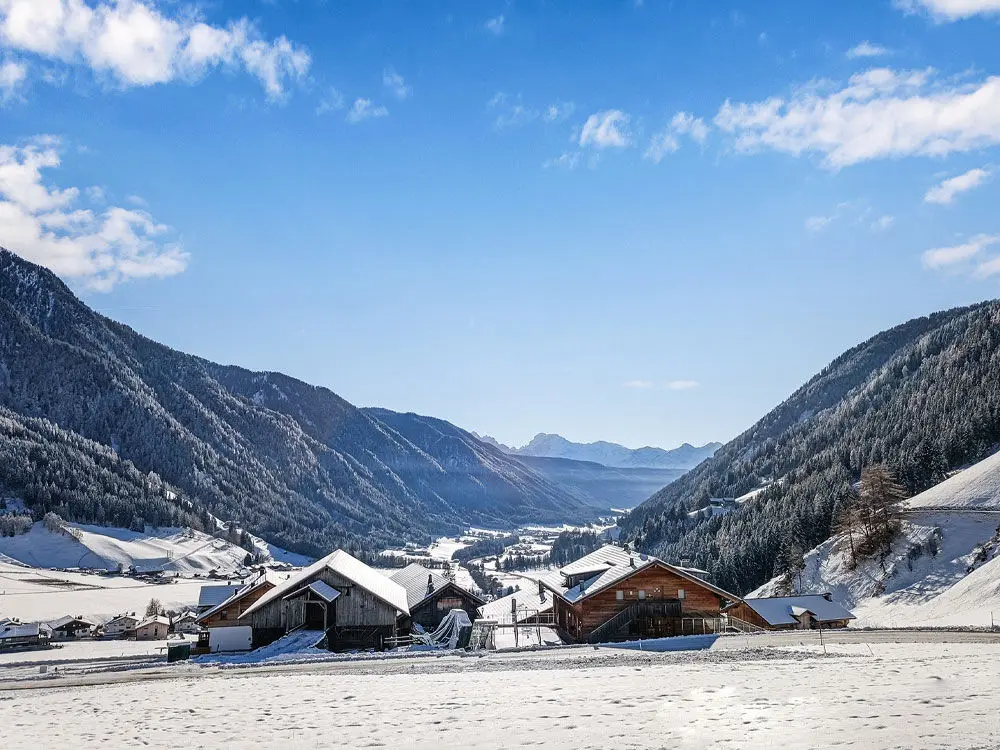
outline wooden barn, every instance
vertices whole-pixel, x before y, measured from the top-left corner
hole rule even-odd
[[[815,629],[827,629],[846,628],[855,617],[851,612],[832,599],[832,594],[818,594],[760,598],[749,598],[725,608],[725,614],[761,628],[773,630]]]
[[[413,624],[418,624],[427,631],[435,630],[446,615],[453,609],[463,609],[469,614],[470,620],[476,619],[478,608],[486,603],[482,598],[464,589],[437,572],[414,563],[390,574],[390,578],[406,590],[409,615],[402,618],[401,629],[409,631]]]
[[[406,590],[399,584],[343,551],[337,550],[273,588],[240,615],[239,622],[252,628],[253,644],[255,648],[268,644],[294,630],[325,631],[327,647],[332,651],[369,648],[382,649],[385,638],[397,635],[397,618],[409,614]]]
[[[631,552],[617,546],[607,545],[540,579],[540,584],[550,590],[554,596],[553,611],[556,628],[564,639],[577,642],[604,642],[718,632],[722,629],[721,610],[740,598],[715,586],[687,569],[671,565],[652,556]]]

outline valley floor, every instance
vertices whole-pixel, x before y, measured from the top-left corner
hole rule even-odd
[[[553,748],[723,747],[994,748],[1000,745],[1000,725],[994,681],[1000,669],[1000,637],[986,633],[864,632],[825,633],[826,657],[814,632],[721,639],[709,651],[664,654],[591,647],[523,653],[370,660],[247,669],[207,669],[183,665],[82,678],[31,682],[0,682],[0,747],[15,749],[60,744],[73,747],[124,746],[183,747],[286,747],[517,748],[535,745]]]

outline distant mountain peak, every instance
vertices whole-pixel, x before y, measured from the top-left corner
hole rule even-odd
[[[598,441],[586,444],[573,442],[558,434],[540,432],[527,445],[517,448],[506,446],[487,436],[476,436],[482,440],[515,455],[569,459],[596,463],[615,468],[645,468],[687,470],[697,465],[714,454],[721,444],[714,442],[698,448],[686,442],[673,451],[651,446],[634,449],[630,449],[619,444],[606,441]]]

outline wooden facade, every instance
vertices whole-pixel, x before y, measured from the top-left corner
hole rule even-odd
[[[592,594],[586,594],[574,602],[569,601],[558,591],[554,592],[554,617],[557,629],[572,641],[611,640],[664,637],[686,634],[685,622],[700,621],[702,633],[713,626],[722,608],[730,600],[700,580],[682,576],[660,562],[656,561]],[[620,627],[602,628],[620,615]]]
[[[470,620],[476,620],[478,608],[484,604],[484,600],[452,582],[411,607],[409,618],[404,618],[402,624],[404,629],[409,630],[412,624],[418,624],[426,630],[431,631],[437,628],[446,615],[453,609],[462,609],[468,613]]]
[[[267,593],[275,587],[275,582],[263,580],[241,593],[224,602],[224,606],[220,605],[199,618],[198,622],[202,627],[210,629],[214,628],[231,627],[236,625],[241,615]]]
[[[322,630],[326,624],[328,647],[332,650],[343,650],[357,648],[372,648],[381,649],[384,639],[396,634],[397,614],[396,608],[329,568],[323,568],[310,577],[295,582],[298,590],[315,581],[322,581],[338,591],[340,595],[325,607],[320,607],[308,590],[289,598],[278,597],[241,619],[241,624],[250,624],[253,630],[253,644],[255,648],[271,642],[291,631],[299,628]]]

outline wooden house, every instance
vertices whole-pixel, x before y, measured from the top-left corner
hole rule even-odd
[[[134,630],[141,620],[135,614],[124,613],[113,618],[105,623],[103,632],[105,637],[114,638],[123,638],[134,634]]]
[[[93,637],[98,634],[99,625],[96,621],[83,617],[66,616],[48,623],[52,633],[52,640],[59,641],[75,640]]]
[[[0,650],[23,648],[34,648],[47,646],[51,640],[52,632],[50,627],[43,623],[22,623],[16,620],[5,619],[0,622]]]
[[[270,590],[239,616],[239,623],[252,627],[252,641],[255,648],[269,643],[294,630],[310,630],[326,633],[327,647],[331,650],[383,648],[384,639],[396,635],[398,617],[409,614],[406,590],[399,584],[343,551],[338,549]]]
[[[773,630],[815,629],[820,628],[825,629],[846,628],[855,617],[851,612],[838,603],[833,601],[831,594],[818,594],[760,598],[749,598],[725,608],[726,615],[758,627]]]
[[[135,629],[135,637],[136,641],[166,640],[169,632],[170,624],[169,618],[162,616],[154,616],[146,619],[139,623]]]
[[[476,618],[478,608],[486,603],[482,598],[462,588],[436,571],[429,570],[418,564],[414,563],[390,574],[390,578],[406,590],[409,613],[400,624],[401,629],[408,631],[416,623],[428,631],[436,629],[446,615],[453,609],[462,609],[468,613],[471,621]]]
[[[607,545],[541,578],[538,583],[552,592],[555,626],[565,640],[580,642],[602,642],[719,632],[722,626],[721,611],[728,604],[741,601],[739,597],[715,586],[692,571],[672,565],[652,556],[631,552],[617,546]]]
[[[229,597],[198,616],[197,621],[199,627],[209,630],[208,649],[212,652],[232,652],[249,650],[253,645],[253,631],[249,624],[241,622],[239,617],[266,594],[288,578],[287,574],[267,570],[238,590]]]

